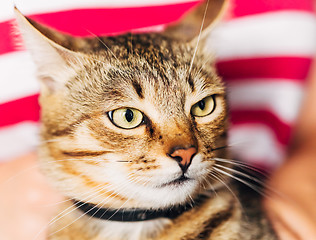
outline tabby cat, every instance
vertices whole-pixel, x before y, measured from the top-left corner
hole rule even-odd
[[[26,43],[37,66],[37,73],[41,87],[40,99],[42,124],[41,129],[42,143],[39,150],[39,160],[42,170],[56,188],[60,190],[67,198],[59,214],[48,225],[48,239],[53,240],[173,240],[214,239],[219,240],[276,239],[270,226],[261,211],[256,196],[233,186],[227,187],[232,166],[226,149],[227,113],[224,85],[216,72],[212,55],[205,48],[206,37],[221,14],[225,5],[224,1],[214,0],[202,4],[176,24],[169,27],[162,33],[128,34],[112,37],[75,38],[45,27],[24,16],[16,9],[17,19]]]

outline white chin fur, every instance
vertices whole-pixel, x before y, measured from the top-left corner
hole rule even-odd
[[[149,204],[151,208],[164,208],[184,203],[191,200],[189,199],[196,193],[198,188],[198,184],[197,180],[190,180],[177,185],[165,186],[157,188],[146,187],[146,188],[141,187],[139,190],[139,196],[144,204]]]
[[[188,172],[184,175],[191,179],[177,184],[168,184],[180,177],[182,174],[180,168],[176,163],[162,166],[164,168],[152,173],[156,175],[151,176],[151,181],[144,185],[136,182],[127,181],[125,173],[113,166],[109,169],[112,171],[104,175],[106,176],[118,185],[129,182],[121,193],[123,196],[130,197],[140,205],[136,207],[156,209],[161,208],[167,208],[176,205],[183,204],[192,200],[200,189],[202,175],[205,175],[205,170],[210,164],[201,163],[202,157],[198,154],[193,160]],[[116,175],[112,175],[114,171]]]

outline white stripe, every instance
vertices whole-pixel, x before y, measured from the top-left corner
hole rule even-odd
[[[5,0],[1,0],[0,3],[0,22],[8,20],[13,18],[14,15],[13,12],[14,1]]]
[[[0,128],[0,161],[6,161],[19,156],[30,151],[34,150],[38,144],[38,124],[25,122],[19,124],[4,128]]]
[[[248,81],[232,83],[228,84],[228,98],[230,106],[232,110],[238,109],[239,110],[269,110],[281,119],[284,123],[291,124],[296,120],[300,107],[304,92],[303,85],[299,83],[286,80],[274,79],[270,79],[266,82],[265,79],[248,79]]]
[[[36,93],[39,91],[39,85],[36,79],[35,74],[35,66],[33,62],[29,53],[25,51],[19,52],[13,52],[8,54],[0,55],[0,104],[2,103]]]
[[[267,127],[263,125],[248,124],[246,125],[241,125],[232,127],[229,131],[229,145],[231,146],[230,150],[233,158],[251,163],[259,163],[269,167],[272,169],[277,167],[282,163],[285,156],[285,147],[280,145],[276,139],[274,134],[272,130]]]
[[[56,0],[50,1],[28,0],[18,0],[12,1],[6,0],[0,0],[0,21],[8,20],[13,18],[13,2],[15,2],[16,6],[25,14],[29,14],[51,12],[60,11],[68,9],[92,8],[105,7],[113,8],[116,7],[127,7],[148,6],[161,5],[190,2],[192,2],[195,0],[131,0],[75,0]]]
[[[208,44],[217,54],[218,59],[222,60],[236,58],[255,57],[260,56],[283,55],[314,56],[316,49],[316,17],[312,14],[306,12],[292,11],[280,11],[271,13],[261,14],[233,19],[225,23],[220,24],[213,32],[208,40]]]

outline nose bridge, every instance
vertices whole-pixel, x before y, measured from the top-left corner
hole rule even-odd
[[[168,147],[167,145],[168,150],[166,150],[170,153],[172,149],[179,148],[187,149],[193,146],[197,147],[197,141],[190,122],[183,119],[175,121],[168,123],[165,130],[165,131],[167,139]]]
[[[198,150],[198,144],[197,139],[193,130],[192,123],[186,118],[180,118],[171,120],[161,128],[163,137],[161,141],[165,154],[169,157],[177,162],[183,173],[185,173],[191,164],[193,158],[196,154]]]

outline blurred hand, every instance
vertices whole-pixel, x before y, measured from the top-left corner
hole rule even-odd
[[[46,227],[49,221],[56,215],[56,211],[59,205],[58,203],[64,199],[58,194],[47,184],[46,180],[39,171],[37,165],[37,157],[35,153],[30,153],[0,164],[0,240],[35,240],[42,240],[46,239]]]
[[[316,149],[306,150],[306,149],[298,152],[285,162],[284,166],[274,173],[269,183],[268,183],[273,190],[277,191],[281,195],[275,194],[265,200],[265,204],[274,226],[281,240],[315,240],[316,238],[316,157]]]

